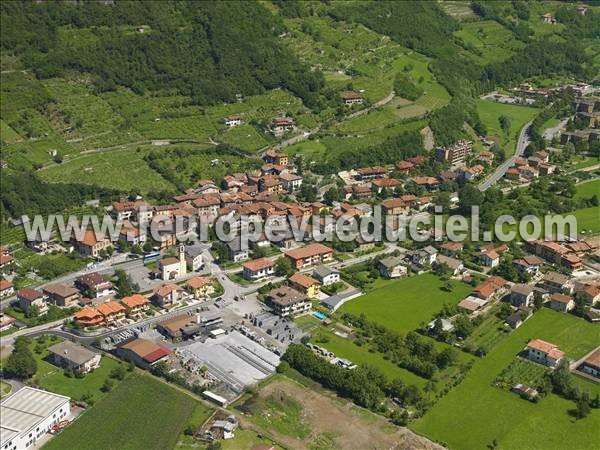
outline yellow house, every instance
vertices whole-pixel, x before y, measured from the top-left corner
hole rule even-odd
[[[193,294],[194,298],[198,299],[207,297],[214,292],[214,287],[212,278],[200,276],[196,276],[191,278],[186,282],[186,286]]]
[[[316,280],[309,276],[300,273],[296,273],[287,280],[290,282],[291,286],[308,296],[310,298],[317,298],[320,293],[320,283]]]

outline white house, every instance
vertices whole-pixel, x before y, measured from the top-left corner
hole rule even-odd
[[[240,116],[235,115],[233,116],[228,116],[223,119],[224,123],[229,127],[235,127],[241,125],[242,121]]]
[[[320,265],[315,267],[313,271],[313,277],[315,278],[324,286],[330,285],[340,281],[340,272],[337,270],[324,265]]]
[[[539,339],[535,339],[528,342],[527,347],[526,347],[528,359],[553,368],[557,366],[566,354],[560,350],[556,345]]]
[[[19,450],[31,448],[44,435],[51,430],[53,426],[64,420],[69,419],[71,415],[70,404],[70,398],[65,396],[25,386],[18,391],[4,399],[0,404],[1,429],[0,438],[0,448],[4,450]]]
[[[382,276],[386,278],[397,278],[403,276],[407,274],[407,268],[401,263],[401,259],[397,257],[387,257],[380,260],[379,265],[379,269]]]
[[[198,248],[189,248],[189,247],[185,249],[185,258],[187,266],[191,268],[191,271],[195,271],[200,270],[203,266],[203,261],[202,250]]]
[[[248,261],[243,264],[243,270],[242,274],[244,278],[248,280],[255,281],[272,275],[275,273],[275,269],[274,264],[272,260],[268,258],[261,258],[249,261]]]
[[[101,366],[100,363],[101,355],[91,351],[82,346],[69,341],[63,341],[48,348],[53,363],[60,367],[73,369],[75,371],[82,373],[87,373]]]
[[[279,175],[283,188],[288,192],[292,192],[298,189],[302,185],[303,179],[301,176],[295,174],[284,172]]]

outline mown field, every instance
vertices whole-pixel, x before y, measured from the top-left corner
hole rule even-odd
[[[391,282],[343,305],[340,309],[342,313],[346,312],[356,315],[365,314],[367,318],[395,331],[404,332],[416,329],[423,323],[429,322],[437,312],[439,312],[445,303],[456,304],[470,293],[472,287],[464,283],[453,281],[451,283],[453,287],[451,293],[443,290],[444,284],[437,276],[430,273],[419,275]]]
[[[600,410],[594,410],[586,419],[576,420],[567,412],[574,408],[574,403],[551,394],[537,404],[523,400],[516,395],[493,386],[492,382],[514,359],[531,338],[540,338],[556,344],[572,359],[580,358],[600,343],[600,328],[582,319],[543,308],[485,356],[477,361],[463,382],[433,406],[424,417],[413,423],[410,428],[453,449],[470,450],[485,448],[496,439],[499,448],[516,449],[549,449],[570,448],[577,449],[592,448],[597,439],[597,431],[600,427]],[[598,385],[586,382],[582,385],[587,387],[593,395],[600,390]],[[531,435],[531,430],[536,430],[534,440]]]
[[[487,128],[487,132],[489,136],[495,136],[499,139],[501,148],[503,148],[506,155],[510,155],[514,153],[518,135],[521,129],[528,121],[532,120],[539,111],[537,108],[515,105],[502,104],[495,102],[483,100],[477,100],[477,110],[480,118]],[[508,132],[504,131],[500,125],[500,116],[508,116],[512,122]]]
[[[173,448],[198,403],[192,397],[157,380],[148,375],[140,375],[128,378],[104,398],[98,402],[44,447],[49,450],[70,448],[87,449],[160,449]]]
[[[105,381],[109,379],[109,376],[112,370],[118,367],[122,367],[126,369],[128,365],[109,357],[102,357],[99,368],[81,378],[77,378],[73,376],[69,377],[65,375],[62,369],[46,361],[49,354],[47,348],[61,341],[59,340],[54,341],[47,337],[42,344],[39,345],[41,352],[37,353],[38,345],[32,345],[33,353],[38,365],[38,370],[34,378],[36,383],[42,388],[46,390],[68,396],[75,400],[80,400],[87,395],[96,401],[105,396],[106,394],[100,390]],[[119,381],[111,378],[113,384]],[[128,371],[125,376],[131,376]]]
[[[576,210],[572,213],[577,219],[578,232],[583,232],[587,234],[595,234],[600,233],[600,206],[585,208]],[[577,186],[576,198],[584,198],[588,199],[594,195],[600,197],[600,180],[595,180]]]

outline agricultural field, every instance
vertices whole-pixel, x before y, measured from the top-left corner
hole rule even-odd
[[[399,428],[390,424],[386,419],[354,405],[349,401],[338,398],[316,386],[304,387],[291,379],[281,375],[276,375],[260,387],[257,393],[243,398],[235,408],[245,413],[245,418],[253,423],[256,428],[264,430],[267,436],[271,436],[284,447],[293,448],[317,448],[321,449],[342,448],[371,448],[374,442],[381,448],[390,448],[402,441],[408,447],[425,448],[425,443],[420,438],[404,428]]]
[[[472,287],[461,282],[451,281],[453,291],[449,292],[443,290],[444,284],[437,276],[430,273],[420,275],[406,278],[391,282],[343,305],[339,311],[356,315],[365,314],[367,318],[395,331],[403,333],[413,330],[430,321],[442,308],[444,304],[449,303],[454,305],[467,296]]]
[[[50,450],[67,448],[90,449],[106,448],[135,449],[157,449],[173,448],[198,403],[190,396],[148,375],[139,375],[128,378],[109,394],[98,402],[61,433],[46,444],[45,448]],[[160,412],[160,426],[147,426],[155,423]]]
[[[515,148],[518,135],[521,129],[528,121],[532,120],[539,111],[538,108],[515,105],[504,104],[483,100],[477,100],[477,110],[481,120],[487,128],[488,135],[499,138],[500,145],[506,155],[510,155],[514,153]],[[509,131],[505,132],[500,125],[500,116],[508,116],[511,120],[511,125]]]
[[[472,346],[479,349],[484,349],[489,352],[494,347],[502,341],[510,331],[504,326],[504,321],[498,318],[495,314],[496,310],[494,309],[487,314],[480,325],[475,328],[469,337],[465,340],[464,344]]]
[[[196,430],[200,429],[201,427],[211,415],[213,411],[201,403],[197,403],[195,408],[188,419],[184,429],[189,428]],[[179,437],[175,447],[177,449],[184,449],[203,448],[204,445],[200,446],[198,442],[192,436],[182,433]]]
[[[46,109],[46,115],[54,130],[66,140],[79,148],[88,149],[101,146],[105,147],[122,143],[140,140],[142,136],[134,130],[126,130],[125,120],[102,98],[93,94],[88,86],[78,81],[56,78],[43,81],[43,85],[53,99]]]
[[[556,344],[572,359],[578,359],[596,346],[600,340],[600,329],[585,320],[543,308],[483,357],[476,362],[463,382],[451,391],[428,411],[423,417],[409,426],[417,432],[446,445],[451,449],[475,449],[484,448],[496,440],[500,448],[536,449],[545,448],[588,448],[595,440],[600,423],[600,410],[595,410],[585,419],[576,421],[567,412],[575,407],[573,403],[551,394],[537,404],[523,400],[516,395],[493,386],[493,382],[532,338],[540,338]],[[469,433],[464,432],[464,423],[486,423],[481,427],[469,427]],[[600,390],[596,384],[586,382],[585,386],[594,394]],[[536,439],[531,439],[529,430],[537,429]]]
[[[61,164],[51,166],[39,171],[40,177],[46,181],[58,183],[63,182],[82,183],[117,189],[123,191],[138,190],[142,192],[166,190],[172,190],[174,186],[150,168],[143,158],[148,152],[147,148],[140,151],[132,149],[114,151],[90,154],[66,161]]]
[[[96,401],[105,396],[106,394],[100,390],[102,386],[107,379],[111,379],[115,384],[120,382],[109,377],[110,372],[117,367],[127,368],[127,365],[110,357],[102,357],[100,367],[92,372],[87,374],[82,378],[78,378],[73,376],[69,377],[65,375],[62,369],[46,361],[49,354],[47,348],[59,342],[59,339],[55,340],[47,337],[42,341],[34,340],[31,346],[32,352],[38,364],[38,369],[34,379],[36,384],[46,390],[68,396],[76,400],[81,400],[87,396]],[[131,376],[130,372],[126,372],[126,376]]]
[[[526,45],[522,42],[517,40],[511,31],[497,22],[492,20],[479,21],[462,24],[460,30],[455,32],[454,35],[462,40],[468,50],[463,53],[477,63],[483,65],[492,62],[501,61],[507,59]]]

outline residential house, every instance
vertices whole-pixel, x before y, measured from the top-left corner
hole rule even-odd
[[[102,315],[104,319],[104,323],[107,325],[112,325],[121,319],[125,318],[125,307],[119,303],[111,300],[107,302],[99,304],[96,308],[98,312]]]
[[[282,317],[294,316],[309,311],[311,304],[310,299],[304,294],[290,287],[283,286],[270,291],[267,297],[267,302],[272,308],[274,313]]]
[[[300,188],[303,181],[303,177],[296,174],[288,173],[283,173],[279,175],[279,178],[283,188],[286,192],[290,193]]]
[[[516,329],[521,326],[524,322],[531,314],[531,310],[527,308],[519,308],[519,310],[515,312],[506,318],[505,323],[513,329]]]
[[[185,285],[192,294],[195,299],[202,299],[208,297],[215,292],[214,282],[212,278],[201,276],[196,276],[191,278],[187,281]]]
[[[400,174],[408,174],[412,171],[416,169],[413,163],[406,161],[402,160],[404,161],[400,161],[396,164],[396,168]]]
[[[86,231],[82,240],[78,241],[74,235],[70,241],[78,253],[86,257],[93,257],[95,258],[99,256],[101,251],[113,245],[108,237],[101,236],[92,231]]]
[[[4,297],[13,295],[15,291],[14,292],[14,287],[11,281],[5,280],[0,280],[0,297]]]
[[[91,297],[99,298],[107,296],[114,295],[116,291],[114,289],[113,285],[108,278],[97,272],[87,273],[76,278],[75,285],[84,295]]]
[[[340,272],[337,270],[323,265],[319,265],[313,269],[313,277],[319,281],[323,286],[327,286],[336,283],[340,281]]]
[[[371,167],[365,167],[357,169],[357,173],[356,178],[359,180],[366,181],[386,177],[389,171],[385,167],[379,166],[373,166]]]
[[[487,301],[491,300],[491,298],[504,292],[504,288],[507,283],[502,277],[496,276],[492,276],[487,279],[476,286],[473,292],[474,296]]]
[[[320,285],[318,281],[311,277],[298,272],[292,275],[288,280],[288,281],[293,288],[301,292],[310,298],[313,299],[318,297],[320,293]]]
[[[440,252],[444,255],[452,257],[456,257],[457,255],[463,251],[464,245],[460,242],[444,242],[440,247]]]
[[[71,341],[66,340],[53,345],[48,348],[50,360],[55,365],[62,368],[67,368],[79,373],[88,373],[100,367],[101,355]]]
[[[498,253],[494,250],[489,250],[487,251],[483,251],[478,254],[478,260],[481,265],[493,268],[499,265],[500,261],[500,257]]]
[[[242,122],[241,117],[236,115],[232,115],[234,116],[228,116],[223,119],[225,125],[229,127],[233,127],[240,126]]]
[[[203,266],[203,262],[202,249],[197,247],[185,247],[185,258],[186,264],[192,272],[200,270]]]
[[[436,258],[435,264],[440,265],[445,265],[449,269],[451,274],[455,276],[461,273],[464,268],[464,264],[460,260],[444,255],[438,255]]]
[[[526,347],[527,354],[527,358],[533,361],[553,368],[557,366],[561,360],[565,357],[565,353],[560,350],[557,345],[538,339],[530,340]]]
[[[9,274],[13,272],[15,265],[15,261],[13,257],[11,255],[7,254],[1,254],[0,257],[0,274]]]
[[[148,370],[156,364],[168,358],[172,351],[150,340],[138,338],[120,345],[116,350],[116,355],[127,361],[132,362],[142,369]]]
[[[96,308],[90,307],[86,307],[73,314],[75,322],[84,327],[90,327],[99,326],[104,324],[104,317]]]
[[[345,106],[350,106],[354,104],[362,104],[364,100],[363,96],[358,92],[352,91],[348,91],[350,92],[345,92],[341,94],[341,97],[344,102]]]
[[[515,284],[511,289],[511,293],[510,298],[511,304],[516,307],[528,307],[532,304],[534,296],[533,289],[532,285],[524,284]]]
[[[579,365],[578,370],[584,373],[592,376],[596,378],[600,379],[600,346],[597,349],[585,358],[583,362]]]
[[[552,271],[545,273],[543,281],[543,287],[552,293],[561,293],[565,291],[572,294],[573,287],[569,277],[565,275]]]
[[[421,249],[416,250],[411,253],[411,259],[412,263],[420,267],[427,265],[431,266],[437,260],[438,250],[431,246],[427,246]]]
[[[16,292],[16,294],[19,307],[22,311],[27,312],[31,306],[36,306],[40,315],[47,313],[48,309],[46,298],[43,293],[29,287],[26,287]]]
[[[382,276],[389,279],[401,277],[407,275],[407,267],[402,264],[402,258],[390,256],[382,259],[379,262],[379,270]]]
[[[574,299],[570,296],[564,294],[558,293],[553,293],[550,297],[550,307],[556,311],[561,312],[567,312],[573,309],[575,305]]]
[[[283,135],[284,133],[293,131],[295,128],[295,122],[293,118],[285,117],[281,117],[273,119],[271,130],[272,128],[273,133],[277,136]]]
[[[42,290],[47,297],[49,302],[61,307],[72,307],[77,305],[81,297],[80,292],[74,287],[65,283],[56,283],[45,286]]]
[[[404,214],[408,211],[409,207],[409,203],[401,198],[391,198],[385,200],[381,202],[380,206],[382,207],[382,211],[384,215],[395,215],[395,216]]]
[[[396,187],[401,187],[403,183],[399,180],[392,178],[382,178],[380,179],[376,179],[371,182],[371,190],[378,194],[382,193],[383,189],[387,189],[389,191],[393,191]]]
[[[440,184],[440,182],[437,178],[428,176],[417,176],[412,178],[412,180],[416,185],[424,188],[430,190],[437,188]]]
[[[268,163],[285,166],[289,164],[289,158],[287,154],[273,149],[268,149],[263,156],[263,159]]]
[[[180,286],[172,283],[167,283],[154,289],[153,298],[158,307],[169,309],[174,306],[177,305],[182,298],[183,290]]]
[[[294,268],[298,270],[308,266],[319,264],[331,261],[333,260],[333,250],[325,245],[318,243],[312,243],[300,248],[290,250],[284,254],[285,256],[290,259]]]
[[[585,284],[576,289],[576,295],[577,295],[584,299],[585,302],[593,306],[600,301],[600,289],[597,285]]]
[[[121,303],[125,309],[126,316],[130,318],[134,317],[139,316],[150,308],[150,301],[141,294],[137,293],[130,296],[124,297],[121,301]]]
[[[249,248],[242,248],[241,241],[238,237],[227,243],[227,249],[230,259],[234,262],[240,262],[249,259]]]
[[[256,281],[272,275],[275,273],[275,264],[271,259],[267,258],[261,258],[249,261],[248,261],[243,264],[243,268],[242,275],[246,280]]]
[[[6,331],[12,328],[16,321],[17,320],[13,317],[4,313],[4,312],[0,311],[0,332]]]
[[[513,260],[513,265],[515,266],[516,270],[522,273],[525,273],[531,276],[535,276],[539,273],[540,269],[543,264],[543,260],[538,257],[534,255],[528,255],[521,258]]]
[[[138,245],[144,245],[147,241],[147,236],[145,233],[141,233],[138,228],[130,227],[125,227],[120,230],[119,236],[119,240],[122,240],[133,246]]]

